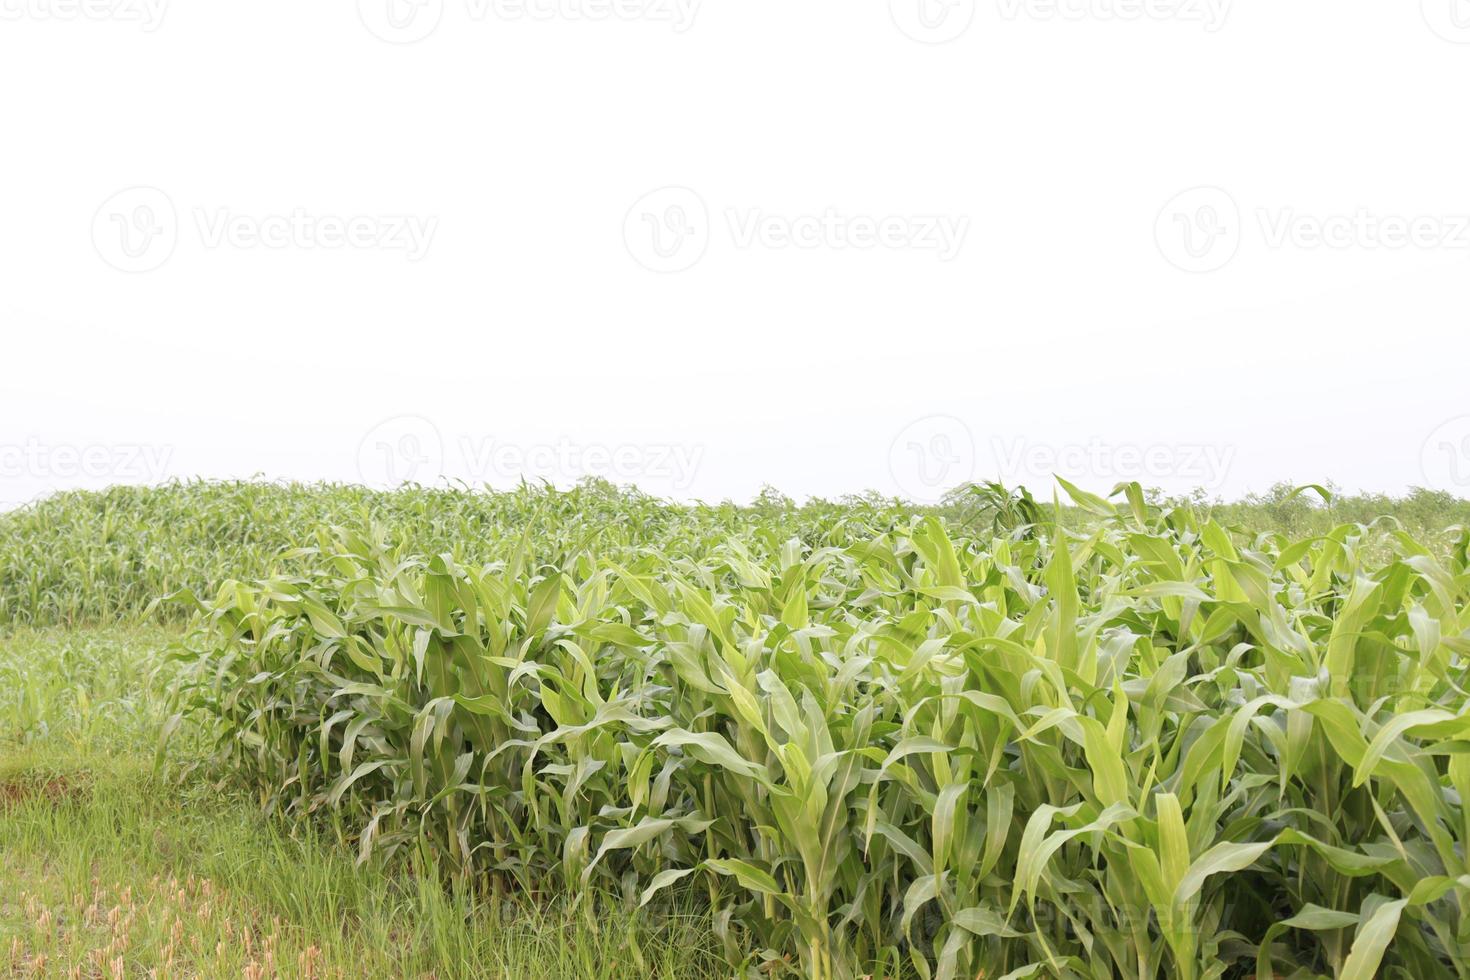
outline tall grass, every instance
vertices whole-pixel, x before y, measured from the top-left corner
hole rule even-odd
[[[886,506],[743,512],[610,503],[606,521],[587,518],[590,500],[513,496],[487,550],[448,523],[444,548],[423,547],[434,534],[366,524],[320,530],[268,574],[174,597],[196,617],[183,662],[182,707],[215,727],[219,762],[270,809],[305,827],[334,827],[364,858],[409,852],[495,893],[636,906],[701,895],[731,966],[819,978],[910,972],[925,977],[1318,975],[1470,975],[1470,717],[1466,711],[1470,537],[1460,530],[1432,549],[1390,525],[1344,524],[1305,538],[1228,528],[1188,507],[1159,508],[1128,486],[1117,504],[1071,489],[1082,523],[970,528]]]
[[[245,801],[197,782],[181,789],[152,781],[147,757],[77,756],[53,746],[0,754],[0,977],[288,977],[297,980],[374,977],[436,978],[681,980],[720,976],[718,947],[709,938],[706,917],[693,902],[661,909],[658,916],[638,915],[611,902],[580,910],[565,902],[485,902],[468,888],[441,888],[429,869],[415,873],[412,861],[359,866],[326,835],[307,828],[290,835]]]

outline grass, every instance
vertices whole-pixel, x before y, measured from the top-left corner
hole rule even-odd
[[[167,628],[11,629],[0,641],[0,976],[179,977],[683,977],[719,975],[707,924],[697,909],[670,908],[660,919],[635,918],[619,907],[586,908],[485,901],[482,896],[442,888],[437,873],[420,873],[411,861],[357,866],[351,853],[308,827],[293,832],[263,815],[257,801],[204,779],[164,779],[155,774],[153,755],[167,707],[164,679],[155,675],[178,632]]]
[[[1242,504],[1163,500],[1130,486],[1106,500],[1072,488],[1061,507],[990,487],[931,511],[871,498],[797,506],[770,493],[751,506],[674,506],[600,485],[498,494],[196,484],[61,498],[0,518],[0,919],[0,964],[17,974],[106,976],[118,963],[131,975],[677,976],[960,977],[1470,976],[1470,611],[1470,536],[1454,527],[1466,504],[1423,492],[1395,502],[1277,492]]]

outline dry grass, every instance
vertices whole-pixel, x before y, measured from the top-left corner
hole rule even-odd
[[[342,967],[323,968],[321,948],[274,916],[217,888],[211,880],[190,875],[182,879],[155,874],[141,886],[92,879],[86,888],[74,888],[58,870],[32,864],[9,871],[30,883],[10,901],[0,902],[0,920],[13,930],[4,962],[9,976],[121,979],[129,976],[172,980],[195,977],[241,976],[257,980],[287,976],[304,980],[347,976]]]

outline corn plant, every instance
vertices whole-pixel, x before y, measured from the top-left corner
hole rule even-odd
[[[575,508],[526,508],[492,532],[493,551],[412,549],[364,514],[279,555],[274,572],[173,596],[193,617],[178,705],[213,724],[221,766],[285,819],[335,827],[363,858],[413,851],[492,892],[621,900],[631,907],[699,895],[733,969],[811,977],[973,977],[1470,976],[1470,722],[1465,689],[1470,643],[1470,534],[1457,529],[1431,549],[1388,522],[1343,525],[1304,539],[1221,525],[1190,506],[1158,507],[1132,484],[1105,498],[1065,487],[1083,521],[1065,527],[1028,505],[1025,533],[880,507],[809,515],[659,511],[654,526],[589,522]]]

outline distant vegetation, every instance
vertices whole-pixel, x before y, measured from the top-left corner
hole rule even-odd
[[[0,515],[0,626],[99,623],[140,620],[155,598],[184,589],[211,594],[226,578],[253,579],[293,566],[292,553],[324,528],[379,526],[397,544],[420,555],[446,553],[469,562],[494,561],[515,540],[546,526],[608,555],[623,547],[682,550],[695,557],[720,537],[741,536],[759,554],[794,536],[811,547],[832,541],[834,534],[877,533],[902,526],[918,514],[935,514],[956,532],[971,533],[1053,520],[1052,498],[1034,500],[994,484],[956,491],[940,508],[925,508],[874,495],[797,503],[770,489],[749,504],[677,505],[595,480],[565,492],[536,486],[500,493],[453,489],[408,489],[385,493],[346,485],[279,484],[241,481],[177,483],[156,488],[117,487],[101,492],[69,491]],[[1237,503],[1146,495],[1157,506],[1188,509],[1230,527],[1302,537],[1323,534],[1344,523],[1396,526],[1436,547],[1447,546],[1452,526],[1470,526],[1470,501],[1422,489],[1401,498],[1334,493],[1325,505],[1315,492],[1296,493],[1284,486]],[[1061,524],[1084,527],[1096,518],[1062,497]],[[156,614],[177,621],[185,614],[175,607]]]

